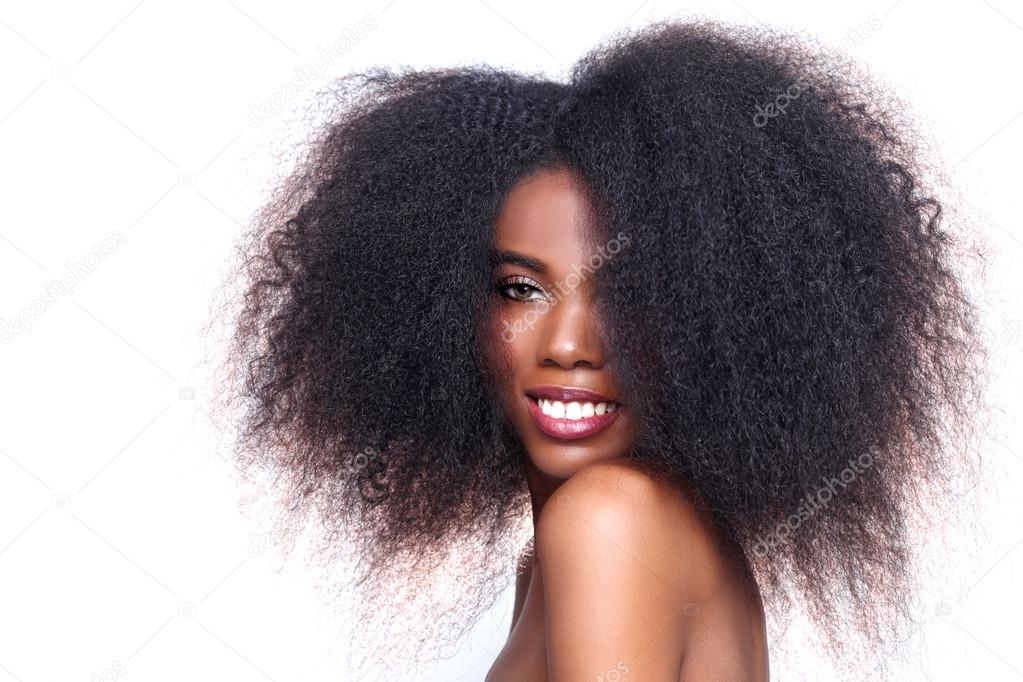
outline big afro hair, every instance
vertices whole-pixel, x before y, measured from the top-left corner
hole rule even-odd
[[[223,385],[224,405],[243,406],[235,453],[242,470],[270,475],[279,504],[293,520],[315,510],[321,552],[355,567],[363,593],[349,604],[362,630],[399,618],[417,596],[430,600],[436,630],[392,632],[378,641],[411,638],[413,652],[473,623],[508,583],[530,505],[517,440],[497,405],[485,367],[487,338],[480,334],[495,296],[489,259],[495,218],[510,187],[534,170],[559,166],[576,171],[592,195],[597,239],[627,233],[630,245],[594,272],[600,312],[624,397],[640,424],[634,456],[692,484],[773,605],[797,599],[828,642],[840,649],[852,629],[873,641],[883,638],[905,610],[913,537],[907,524],[918,501],[938,497],[955,472],[970,470],[969,424],[982,398],[984,354],[974,307],[957,272],[957,242],[943,220],[942,202],[924,183],[927,166],[897,105],[844,57],[796,36],[704,20],[659,22],[616,34],[581,58],[563,80],[480,65],[427,69],[374,67],[338,78],[323,95],[332,113],[308,141],[307,153],[254,219],[238,260],[241,288]],[[461,580],[456,590],[429,588],[443,571]]]

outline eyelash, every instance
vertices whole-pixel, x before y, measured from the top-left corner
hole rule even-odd
[[[523,276],[514,276],[505,279],[495,284],[496,290],[503,296],[514,302],[523,303],[530,303],[541,299],[522,299],[506,294],[505,290],[517,285],[525,285],[543,294],[543,290],[535,281]]]

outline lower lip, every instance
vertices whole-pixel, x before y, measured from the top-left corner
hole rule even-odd
[[[619,404],[613,412],[606,412],[602,415],[595,415],[576,420],[555,418],[544,413],[535,399],[530,396],[526,396],[529,412],[538,428],[547,435],[561,439],[570,440],[584,438],[597,433],[608,427],[617,417],[622,408]]]

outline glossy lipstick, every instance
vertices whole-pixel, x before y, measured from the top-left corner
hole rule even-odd
[[[621,405],[607,397],[586,389],[546,385],[533,388],[527,391],[528,410],[535,423],[540,430],[551,437],[568,440],[579,439],[595,434],[606,428],[617,418]],[[544,398],[566,402],[614,403],[614,411],[577,419],[558,418],[550,415],[544,414],[538,402],[538,398]]]

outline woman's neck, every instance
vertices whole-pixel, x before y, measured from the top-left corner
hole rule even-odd
[[[564,479],[553,477],[537,469],[528,456],[523,456],[523,462],[530,495],[534,530],[535,535],[536,524],[539,518],[540,512],[556,489],[563,483]]]

